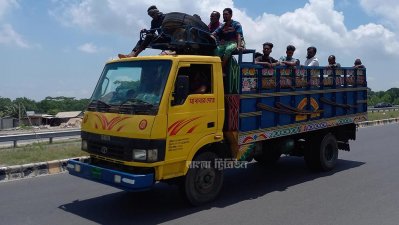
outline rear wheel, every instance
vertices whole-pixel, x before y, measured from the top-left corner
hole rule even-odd
[[[329,133],[323,137],[315,138],[311,139],[308,144],[305,153],[305,162],[309,168],[315,170],[328,171],[332,170],[335,166],[338,158],[338,148],[337,141],[334,135]]]
[[[219,194],[223,184],[223,170],[216,168],[215,163],[216,158],[217,160],[217,154],[210,152],[203,152],[195,157],[186,175],[182,184],[183,192],[189,203],[195,206],[203,204],[211,201],[215,199]]]

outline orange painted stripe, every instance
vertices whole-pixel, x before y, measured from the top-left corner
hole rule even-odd
[[[108,130],[110,130],[116,125],[122,121],[127,119],[130,117],[125,117],[123,118],[119,118],[108,125]]]
[[[101,114],[102,129],[106,129],[107,127],[107,117],[106,119],[105,115]]]
[[[121,129],[122,131],[122,128],[126,125],[123,125],[117,129],[118,133]]]
[[[201,117],[196,117],[185,121],[182,123],[178,125],[180,126],[175,127],[170,134],[171,135],[175,135],[182,129],[187,125],[192,122],[202,117],[200,116]]]
[[[119,122],[120,121],[120,117],[118,116],[113,118],[109,121],[107,121],[107,127],[108,131],[109,129],[113,129],[111,128],[115,125],[114,124]]]
[[[100,123],[101,122],[103,130],[105,127],[104,126],[104,122],[102,116],[103,115],[97,114],[94,115],[99,119]],[[95,127],[98,128],[98,126]]]
[[[177,121],[171,125],[168,129],[168,132],[170,132],[170,130],[176,126],[184,121],[185,120],[179,120]]]
[[[190,130],[186,133],[191,133],[200,125],[198,124],[189,129]]]

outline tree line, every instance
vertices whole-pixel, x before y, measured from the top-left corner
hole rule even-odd
[[[386,103],[390,103],[393,105],[399,105],[399,88],[392,88],[386,91],[379,91],[375,92],[370,89],[368,89],[368,104],[369,106],[373,106],[379,103],[385,102]]]
[[[58,97],[46,97],[45,99],[38,102],[34,100],[24,97],[17,98],[13,100],[9,98],[5,98],[0,96],[0,117],[8,117],[8,116],[16,118],[25,117],[27,111],[33,111],[36,113],[55,115],[59,112],[70,111],[81,111],[85,109],[89,103],[89,99],[76,99],[73,97],[66,97],[62,96]]]
[[[9,98],[5,98],[0,96],[0,118],[10,116],[15,118],[19,118],[21,116],[26,116],[26,111],[35,111],[35,113],[38,113],[54,115],[59,112],[66,111],[83,111],[87,106],[89,102],[89,99],[76,99],[73,97],[66,97],[62,96],[58,97],[47,97],[43,100],[37,102],[34,100],[24,97],[17,98],[13,100]],[[375,92],[368,88],[368,105],[373,106],[378,103],[383,102],[390,103],[394,105],[399,105],[399,88],[392,88],[386,91],[379,91]]]

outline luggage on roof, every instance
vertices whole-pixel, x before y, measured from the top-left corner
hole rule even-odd
[[[157,38],[150,43],[150,47],[155,49],[168,50],[172,50],[177,52],[177,54],[190,54],[209,55],[213,55],[213,52],[216,47],[216,42],[211,36],[208,26],[201,20],[194,16],[183,13],[177,12],[174,12],[166,14],[159,32],[160,33],[159,38]]]

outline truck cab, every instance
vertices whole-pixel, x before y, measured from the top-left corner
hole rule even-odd
[[[81,133],[82,141],[82,149],[90,154],[90,163],[85,163],[74,161],[69,162],[68,166],[71,173],[77,175],[85,174],[89,178],[99,178],[95,181],[103,182],[129,190],[139,190],[151,187],[154,182],[182,176],[188,171],[187,162],[191,160],[199,149],[223,141],[224,101],[224,93],[220,59],[217,57],[180,55],[182,56],[153,56],[115,60],[107,63],[99,79],[84,116]]]

